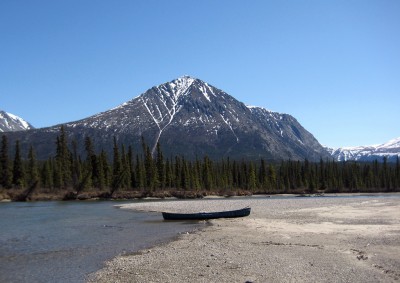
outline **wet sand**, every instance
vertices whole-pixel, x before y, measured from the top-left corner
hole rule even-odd
[[[180,235],[176,241],[142,251],[136,254],[120,256],[106,263],[104,268],[89,276],[88,281],[93,282],[286,282],[400,282],[400,197],[391,197],[346,198],[311,198],[269,199],[261,198],[183,201],[172,201],[137,203],[126,205],[126,209],[153,211],[214,211],[240,208],[248,205],[252,207],[252,214],[246,218],[212,220],[201,231]]]

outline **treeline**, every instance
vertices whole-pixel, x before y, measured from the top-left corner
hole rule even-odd
[[[28,156],[21,157],[19,140],[14,144],[14,156],[9,156],[10,151],[7,136],[2,135],[0,157],[0,187],[5,190],[16,189],[23,190],[21,198],[25,198],[35,190],[51,193],[67,193],[73,198],[83,192],[101,192],[103,197],[112,197],[117,192],[140,192],[140,196],[160,195],[160,193],[175,191],[209,194],[235,195],[239,192],[272,194],[281,193],[314,193],[318,191],[331,192],[383,192],[400,191],[400,166],[398,157],[396,163],[388,163],[385,158],[382,164],[376,161],[371,163],[337,162],[322,159],[318,162],[300,161],[283,161],[279,163],[269,163],[262,159],[256,161],[223,159],[218,161],[213,160],[206,156],[195,160],[188,160],[183,156],[165,157],[158,143],[154,155],[142,137],[141,152],[134,152],[131,146],[120,144],[114,139],[112,158],[108,156],[105,151],[95,152],[93,141],[87,136],[84,143],[85,152],[84,156],[78,155],[78,145],[76,141],[69,141],[62,126],[55,142],[56,148],[55,156],[45,160],[36,160],[34,148],[30,148]]]

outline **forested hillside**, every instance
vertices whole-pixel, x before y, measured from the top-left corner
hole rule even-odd
[[[394,163],[388,163],[385,158],[384,163],[372,162],[367,163],[349,162],[336,162],[328,159],[317,162],[287,160],[277,163],[272,163],[262,159],[256,161],[223,159],[215,161],[206,156],[200,156],[193,161],[181,156],[166,157],[162,151],[162,145],[158,144],[153,157],[150,148],[142,138],[142,152],[133,152],[132,147],[119,143],[114,139],[113,153],[110,159],[104,151],[94,152],[93,141],[87,136],[84,144],[86,151],[84,157],[77,153],[77,142],[68,140],[62,126],[55,142],[56,155],[46,160],[35,160],[35,149],[31,147],[28,156],[21,156],[19,141],[12,145],[8,144],[7,136],[2,135],[0,157],[0,182],[2,198],[11,198],[17,200],[29,200],[33,194],[52,195],[67,199],[101,197],[108,198],[159,196],[197,197],[210,194],[229,195],[264,193],[268,194],[287,193],[344,192],[385,192],[400,191],[400,170],[399,159]]]

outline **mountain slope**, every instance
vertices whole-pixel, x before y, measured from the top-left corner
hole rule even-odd
[[[366,146],[353,147],[333,148],[327,148],[328,151],[336,161],[346,161],[350,160],[361,161],[371,161],[375,160],[382,161],[383,157],[387,157],[389,161],[395,161],[398,155],[400,157],[400,137],[380,145]]]
[[[78,121],[65,124],[66,131],[75,139],[82,141],[85,136],[90,136],[94,139],[98,149],[103,148],[110,152],[113,138],[126,145],[133,145],[135,150],[139,150],[142,135],[153,150],[159,141],[166,156],[179,154],[191,159],[207,155],[214,159],[225,157],[237,158],[250,158],[254,159],[262,157],[268,159],[302,159],[307,158],[313,161],[329,155],[312,135],[308,132],[290,115],[273,112],[257,107],[248,107],[223,91],[216,88],[200,80],[186,76],[152,88],[141,95],[115,108]],[[32,131],[28,140],[35,141],[42,140],[45,135],[47,140],[52,134],[58,133],[59,125],[53,127]]]
[[[0,132],[19,131],[27,130],[29,129],[33,129],[33,126],[31,125],[23,119],[17,116],[10,113],[8,113],[4,111],[0,111]]]

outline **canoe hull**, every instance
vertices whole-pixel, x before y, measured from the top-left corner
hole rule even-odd
[[[210,219],[227,218],[231,218],[244,217],[250,215],[251,208],[244,208],[242,209],[229,211],[213,212],[188,213],[174,213],[162,212],[162,213],[164,220],[205,220]]]

